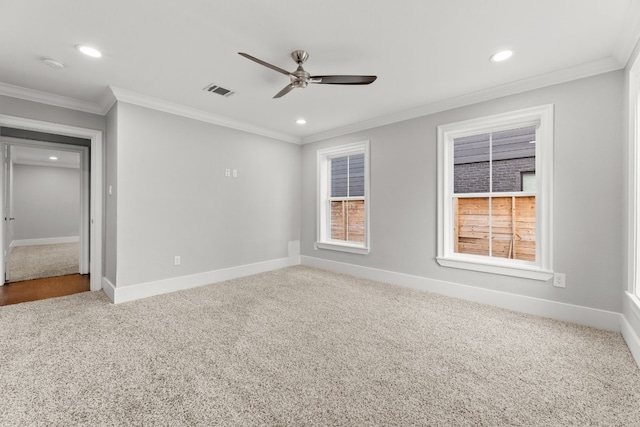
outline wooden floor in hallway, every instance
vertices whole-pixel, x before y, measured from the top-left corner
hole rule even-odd
[[[90,290],[90,275],[73,274],[69,275],[10,283],[0,286],[0,306],[45,299],[69,295]]]

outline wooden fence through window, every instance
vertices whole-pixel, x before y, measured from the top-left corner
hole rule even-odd
[[[531,261],[535,261],[535,237],[536,233],[535,224],[535,196],[511,196],[507,197],[491,197],[491,211],[489,197],[467,198],[454,198],[454,248],[455,252]],[[491,253],[490,250],[489,239],[491,239]]]
[[[352,200],[348,201],[345,200],[341,201],[331,201],[331,237],[332,239],[364,243],[365,227],[365,202],[362,200]]]

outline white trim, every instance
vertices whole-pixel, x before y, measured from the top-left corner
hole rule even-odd
[[[90,195],[91,193],[90,222],[89,227],[91,239],[90,253],[91,253],[90,271],[91,279],[90,289],[93,291],[101,289],[103,272],[103,241],[104,225],[103,221],[104,207],[104,194],[103,190],[104,170],[104,162],[103,158],[104,154],[103,137],[102,131],[94,134],[91,140],[91,168],[90,172],[91,184]]]
[[[627,64],[640,37],[640,2],[634,1],[630,1],[626,14],[626,18],[621,28],[617,43],[615,43],[615,48],[613,56],[623,67]]]
[[[628,151],[627,156],[627,207],[628,211],[626,236],[627,262],[626,278],[627,282],[627,290],[633,294],[637,293],[638,279],[638,224],[637,224],[640,213],[638,204],[640,200],[638,196],[640,172],[638,169],[640,165],[640,122],[640,107],[638,103],[640,96],[640,54],[638,54],[627,72],[628,84],[628,99],[627,136],[628,140],[627,147]]]
[[[113,296],[112,301],[116,304],[153,296],[202,286],[233,279],[275,270],[300,264],[300,256],[295,256],[284,258],[257,263],[233,267],[212,271],[190,275],[125,286],[117,286],[113,287]],[[111,289],[104,292],[109,296]]]
[[[114,105],[116,104],[117,100],[111,88],[108,88],[110,89],[106,91],[104,95],[100,100],[99,104],[101,105],[102,111],[102,115],[106,116]]]
[[[414,109],[393,113],[302,137],[302,138],[255,126],[221,116],[150,97],[110,86],[111,92],[118,92],[119,97],[113,93],[107,94],[97,103],[79,100],[7,84],[0,82],[0,95],[7,96],[90,113],[105,115],[117,100],[147,107],[219,125],[298,144],[310,143],[390,124],[503,97],[618,70],[624,67],[619,60],[630,55],[629,49],[625,44],[614,57],[610,57],[577,66],[524,79],[460,96],[430,103]]]
[[[89,161],[90,159],[89,151],[85,146],[80,153],[80,241],[80,274],[86,274],[90,273],[90,235],[91,231],[90,226],[90,215],[91,211],[90,207],[91,195],[90,182],[91,178]]]
[[[613,56],[582,65],[528,78],[464,95],[430,103],[414,109],[399,112],[317,133],[302,138],[302,144],[306,144],[387,125],[437,113],[461,107],[480,103],[503,97],[597,75],[618,70],[624,67]]]
[[[640,366],[640,339],[637,333],[633,328],[625,317],[621,315],[620,326],[620,330],[621,334],[633,357],[639,368]]]
[[[370,248],[359,245],[352,245],[345,243],[316,242],[314,243],[314,249],[323,249],[344,252],[359,254],[368,254],[370,251]]]
[[[98,290],[102,288],[102,256],[103,250],[102,246],[103,236],[103,158],[104,154],[103,145],[103,131],[84,128],[5,115],[0,115],[0,126],[4,126],[70,136],[91,139],[91,154],[90,213],[89,228],[91,261],[89,265],[90,275],[90,290]],[[4,277],[4,264],[0,262],[0,277]],[[0,245],[4,245],[1,238],[0,236]]]
[[[634,318],[637,323],[640,324],[640,300],[637,296],[632,294],[628,292],[625,292],[624,297],[627,301],[630,308],[630,313]]]
[[[437,126],[437,133],[437,255],[436,260],[440,266],[546,281],[553,277],[553,206],[553,156],[554,108],[553,104],[539,106]],[[451,183],[453,179],[453,140],[460,137],[533,125],[536,126],[536,170],[536,186],[539,190],[536,195],[536,263],[454,253],[452,234],[452,207],[453,187]]]
[[[65,143],[52,142],[4,136],[0,136],[0,142],[10,145],[33,147],[57,151],[70,152],[79,153],[79,159],[82,159],[83,152],[89,151],[87,146],[69,144]],[[14,164],[49,167],[64,168],[81,169],[82,165],[80,160],[79,162],[74,164],[68,163],[61,163],[60,161],[52,162],[33,160],[28,160],[14,159],[12,156],[12,161]]]
[[[77,164],[66,163],[54,162],[50,162],[34,160],[20,160],[12,162],[18,165],[37,166],[48,167],[59,168],[76,169],[80,169],[80,166]]]
[[[316,242],[313,249],[322,249],[363,254],[368,254],[370,250],[370,207],[371,203],[370,192],[370,140],[330,147],[317,150],[316,180],[317,188],[316,198],[317,206]],[[363,244],[338,241],[330,239],[330,218],[328,212],[329,189],[331,186],[329,168],[329,160],[333,158],[364,153],[364,193],[365,209],[364,213],[365,227]]]
[[[636,296],[626,291],[623,297],[623,312],[620,325],[621,333],[639,367],[640,367],[640,299]]]
[[[80,242],[80,236],[69,236],[67,237],[41,238],[31,239],[26,239],[16,240],[12,241],[10,246],[13,247],[26,246],[39,245],[54,244],[67,243]]]
[[[200,121],[230,128],[271,138],[291,143],[300,144],[302,140],[300,138],[253,125],[211,113],[152,97],[114,87],[110,87],[114,97],[119,101],[144,107]]]
[[[111,301],[112,302],[114,302],[115,295],[115,291],[116,287],[105,277],[103,277],[102,280],[102,290]]]
[[[301,264],[336,272],[348,274],[358,277],[394,284],[475,302],[539,316],[615,331],[619,331],[619,324],[620,314],[615,312],[580,306],[532,297],[465,285],[417,276],[349,264],[307,256],[301,256]]]
[[[104,115],[102,107],[95,103],[76,99],[44,92],[0,82],[0,95],[16,98],[39,103],[95,114],[99,114]]]
[[[443,258],[437,257],[436,259],[439,265],[446,267],[462,269],[487,273],[497,274],[536,280],[543,281],[549,281],[553,276],[553,271],[544,270],[536,267],[528,267],[524,265],[499,265],[498,262],[492,263],[476,261],[471,261],[471,256],[458,260],[451,258]]]
[[[193,108],[114,87],[109,87],[111,93],[102,97],[99,104],[12,85],[0,82],[0,95],[21,99],[94,114],[106,115],[116,101],[120,101],[156,110],[213,124],[296,144],[301,144],[301,138],[272,130]]]

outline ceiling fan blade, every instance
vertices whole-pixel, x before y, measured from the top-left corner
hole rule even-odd
[[[292,84],[289,84],[274,96],[273,98],[279,98],[285,95],[295,88],[296,87]]]
[[[248,54],[242,52],[238,52],[238,54],[244,57],[262,65],[273,70],[289,76],[291,75],[291,73],[283,69],[254,57]]]
[[[310,76],[310,83],[323,84],[329,84],[352,85],[366,85],[374,82],[377,78],[377,76],[370,76],[348,75],[331,75],[327,76]]]

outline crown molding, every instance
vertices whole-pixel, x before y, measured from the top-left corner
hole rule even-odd
[[[474,104],[549,86],[617,70],[625,67],[613,57],[609,57],[582,65],[536,76],[465,95],[439,101],[413,109],[399,112],[352,124],[307,136],[302,138],[302,144],[315,142],[402,121],[408,120],[456,108]]]
[[[152,97],[125,90],[120,88],[110,86],[110,89],[115,99],[120,102],[124,102],[180,116],[209,123],[234,129],[259,135],[283,141],[297,144],[301,144],[301,138],[255,126],[239,121],[200,110]]]
[[[197,120],[263,136],[291,143],[300,144],[301,138],[255,126],[246,123],[192,108],[118,88],[111,87],[98,103],[89,102],[8,84],[0,82],[0,95],[16,98],[93,114],[106,115],[117,100]]]
[[[613,56],[620,63],[622,67],[626,66],[640,38],[640,2],[636,1],[631,1],[629,4],[625,20],[622,26]]]
[[[94,103],[44,92],[4,83],[0,83],[0,95],[2,95],[59,107],[85,112],[95,114],[103,114],[101,107]]]
[[[117,100],[111,87],[108,88],[108,89],[99,101],[99,105],[101,106],[103,116],[107,114],[115,104]]]
[[[309,135],[302,138],[260,127],[226,117],[115,87],[110,86],[98,104],[3,83],[0,83],[0,95],[96,114],[105,115],[117,101],[124,102],[188,118],[296,144],[306,144],[403,121],[498,98],[617,70],[624,68],[640,36],[640,25],[634,26],[636,21],[640,21],[640,1],[637,6],[630,6],[633,10],[638,9],[639,13],[628,18],[621,39],[625,40],[613,56],[578,66],[528,78],[469,94],[434,102],[414,109],[394,113]]]

